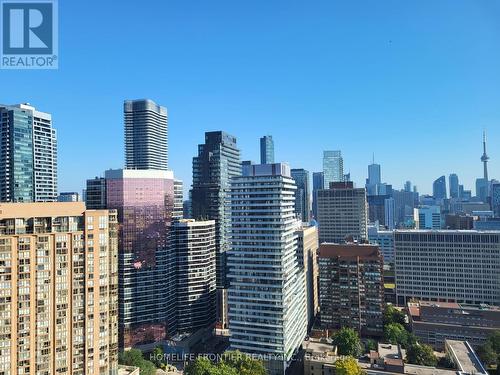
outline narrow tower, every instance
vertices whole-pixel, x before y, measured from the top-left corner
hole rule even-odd
[[[484,180],[487,181],[488,181],[488,176],[487,163],[489,159],[489,158],[486,152],[486,133],[487,132],[483,131],[483,154],[481,157],[481,161],[483,162],[484,168]]]

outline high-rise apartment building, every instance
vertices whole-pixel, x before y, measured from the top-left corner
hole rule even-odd
[[[456,199],[460,197],[459,190],[459,179],[457,175],[457,174],[454,173],[449,175],[449,184],[450,194],[450,198],[454,198]]]
[[[0,105],[0,202],[51,202],[57,200],[57,144],[56,131],[52,126],[52,118],[50,114],[38,111],[33,107],[27,104],[20,104],[10,106]]]
[[[167,170],[168,164],[168,138],[167,109],[148,99],[142,99],[138,100],[125,100],[124,105],[125,143],[125,169],[144,169]]]
[[[295,211],[297,215],[302,222],[310,222],[310,199],[309,176],[309,172],[304,169],[291,169],[291,176],[295,181],[297,188],[295,198]]]
[[[228,261],[230,287],[228,292],[230,340],[230,348],[249,353],[271,356],[276,359],[266,362],[270,375],[283,374],[290,363],[294,351],[299,348],[307,332],[304,271],[300,269],[297,259],[297,236],[295,232],[299,223],[295,218],[294,207],[294,194],[296,187],[287,164],[266,164],[264,165],[245,165],[242,176],[233,178],[231,186],[231,249]]]
[[[83,203],[10,203],[0,204],[0,374],[101,374],[116,375],[118,371],[118,282],[117,223],[116,212],[112,210],[86,210]]]
[[[296,231],[298,241],[297,254],[297,258],[299,266],[305,273],[305,295],[307,310],[307,317],[308,329],[312,328],[316,316],[319,311],[318,290],[318,278],[319,272],[317,260],[317,253],[319,245],[318,231],[316,226],[304,226],[304,225]]]
[[[230,200],[229,195],[231,178],[241,175],[240,151],[237,146],[235,137],[221,131],[205,132],[205,143],[198,145],[198,156],[193,158],[193,183],[191,193],[191,201],[192,217],[197,220],[216,220],[216,258],[217,288],[227,288],[226,273],[226,253],[228,249],[228,233],[230,222]]]
[[[119,322],[120,334],[119,341],[121,349],[160,341],[176,332],[175,258],[170,242],[171,226],[174,203],[174,179],[172,171],[119,169],[105,171],[107,203],[107,207],[117,210],[120,225],[119,238],[119,289],[120,307]]]
[[[193,333],[201,329],[208,328],[216,322],[216,291],[215,268],[215,221],[199,221],[182,219],[173,224],[172,245],[175,253],[176,261],[177,329],[180,334]]]
[[[324,189],[324,176],[323,172],[313,172],[313,178],[312,207],[313,216],[317,221],[317,191],[320,190]]]
[[[271,135],[267,135],[260,138],[260,156],[261,164],[273,164],[274,162],[274,142]]]
[[[498,306],[500,301],[500,232],[496,231],[416,230],[397,230],[395,234],[395,267],[396,291],[399,304],[405,304],[413,298],[426,301],[445,302],[453,302],[471,304],[490,304]]]
[[[321,319],[321,326],[328,329],[346,327],[350,327],[365,335],[380,335],[383,331],[383,323],[382,318],[384,299],[383,274],[383,259],[378,246],[365,244],[336,244],[322,243],[319,249],[319,280]]]
[[[107,199],[106,194],[106,179],[102,177],[96,177],[93,179],[88,179],[86,182],[86,197],[85,199],[86,207],[90,209],[103,209],[107,207],[106,203]]]
[[[364,188],[355,188],[352,182],[331,183],[330,189],[318,190],[317,194],[318,202],[318,215],[320,243],[324,242],[337,243],[343,243],[348,237],[352,240],[367,240],[367,208],[366,193]]]
[[[344,180],[343,157],[342,159],[341,151],[323,151],[323,162],[324,184],[325,188],[328,189],[331,182],[340,182]]]
[[[442,200],[447,198],[446,180],[446,176],[441,176],[433,182],[433,195],[434,199],[438,200]]]

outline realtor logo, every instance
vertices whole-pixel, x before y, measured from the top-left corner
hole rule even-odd
[[[57,14],[57,0],[39,0],[35,1],[25,0],[0,0],[1,24],[1,44],[0,67],[4,69],[57,69],[58,65]]]

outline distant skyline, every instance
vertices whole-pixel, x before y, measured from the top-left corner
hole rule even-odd
[[[268,134],[273,136],[276,162],[288,162],[292,168],[303,168],[311,172],[322,171],[323,150],[342,150],[345,170],[359,187],[363,187],[374,152],[376,163],[381,164],[382,181],[400,190],[407,179],[418,186],[418,192],[432,194],[432,182],[442,175],[457,174],[465,189],[474,191],[475,179],[482,177],[482,130],[487,130],[489,177],[500,179],[500,154],[496,151],[500,142],[500,4],[493,1],[457,2],[452,0],[399,2],[395,0],[382,2],[356,1],[342,3],[323,1],[313,3],[256,1],[247,3],[225,1],[188,3],[179,1],[122,1],[118,4],[92,0],[84,2],[59,2],[59,69],[51,71],[0,70],[2,88],[0,104],[14,104],[28,102],[41,111],[50,113],[58,135],[59,191],[81,191],[87,178],[102,175],[105,169],[124,167],[124,147],[123,100],[149,98],[168,109],[169,166],[188,190],[191,184],[192,162],[206,131],[223,130],[237,137],[243,160],[260,161],[259,138]]]

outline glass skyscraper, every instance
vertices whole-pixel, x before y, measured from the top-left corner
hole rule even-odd
[[[445,176],[440,177],[434,181],[433,186],[433,197],[436,199],[446,199],[447,197],[446,180]]]
[[[295,196],[295,211],[298,216],[302,222],[310,222],[310,199],[309,176],[309,172],[304,169],[291,169],[291,176],[295,181],[297,188]]]
[[[237,147],[235,137],[221,131],[205,132],[205,143],[198,146],[198,156],[193,158],[193,183],[191,192],[192,208],[192,217],[197,220],[216,220],[216,247],[217,257],[216,261],[217,283],[218,289],[227,287],[226,276],[226,252],[228,248],[228,228],[230,220],[229,193],[231,178],[241,175],[240,151]]]
[[[139,100],[125,100],[124,105],[125,137],[125,169],[146,169],[167,170],[168,164],[168,140],[167,109],[148,99],[143,99]]]
[[[341,155],[341,151],[323,151],[323,164],[324,182],[324,186],[328,189],[331,182],[340,182],[344,180],[343,159]]]
[[[274,163],[274,142],[271,135],[267,135],[260,138],[260,154],[261,164],[270,164]]]
[[[57,150],[56,131],[52,127],[52,119],[50,114],[37,111],[34,107],[25,104],[6,106],[0,105],[0,202],[48,202],[57,200]]]
[[[227,288],[228,284],[226,276],[227,270],[226,254],[229,247],[230,204],[229,195],[231,178],[241,175],[240,151],[237,146],[235,137],[221,131],[205,132],[205,143],[198,145],[198,155],[193,158],[193,184],[190,192],[191,200],[191,215],[194,220],[215,220],[216,279],[217,293],[217,321],[220,327],[227,327]]]
[[[174,179],[172,171],[119,169],[105,171],[107,203],[107,208],[117,210],[120,225],[119,238],[119,342],[122,349],[142,344],[161,341],[176,332],[175,258],[170,243],[170,235],[174,202]]]
[[[324,173],[322,172],[313,172],[313,196],[312,209],[313,215],[315,220],[317,220],[317,191],[323,189],[324,189]]]

